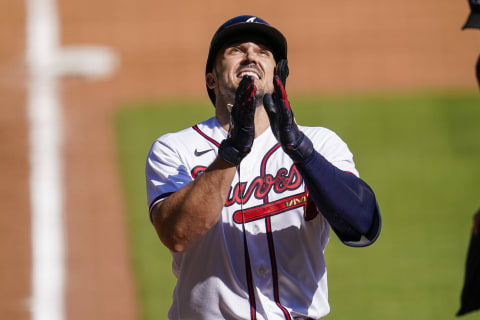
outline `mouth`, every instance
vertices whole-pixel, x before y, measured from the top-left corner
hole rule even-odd
[[[253,78],[257,80],[259,80],[261,79],[261,75],[257,70],[249,69],[245,69],[237,73],[237,77],[239,78],[243,78],[245,76],[250,76]]]

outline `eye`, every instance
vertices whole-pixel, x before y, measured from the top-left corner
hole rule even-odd
[[[241,52],[240,48],[236,47],[232,47],[227,51],[231,54],[241,53],[242,51]]]
[[[270,54],[270,52],[269,51],[265,49],[261,49],[259,52],[260,55],[268,57]]]

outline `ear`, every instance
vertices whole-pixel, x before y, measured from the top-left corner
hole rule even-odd
[[[217,85],[217,80],[215,75],[211,72],[209,73],[207,73],[205,77],[206,81],[206,84],[209,89],[214,89]]]

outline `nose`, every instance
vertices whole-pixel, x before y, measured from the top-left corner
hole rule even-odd
[[[253,47],[249,47],[245,52],[245,59],[244,63],[247,64],[253,63],[257,64],[258,62],[258,55],[256,51],[255,51]]]

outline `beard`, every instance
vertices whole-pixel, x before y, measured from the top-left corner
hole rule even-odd
[[[236,92],[238,88],[238,86],[228,85],[223,85],[225,86],[220,85],[219,88],[219,94],[223,97],[223,101],[227,101],[227,103],[234,105],[235,103]],[[265,89],[261,86],[256,85],[256,95],[255,93],[256,101],[256,107],[263,105],[263,98],[265,94]]]

